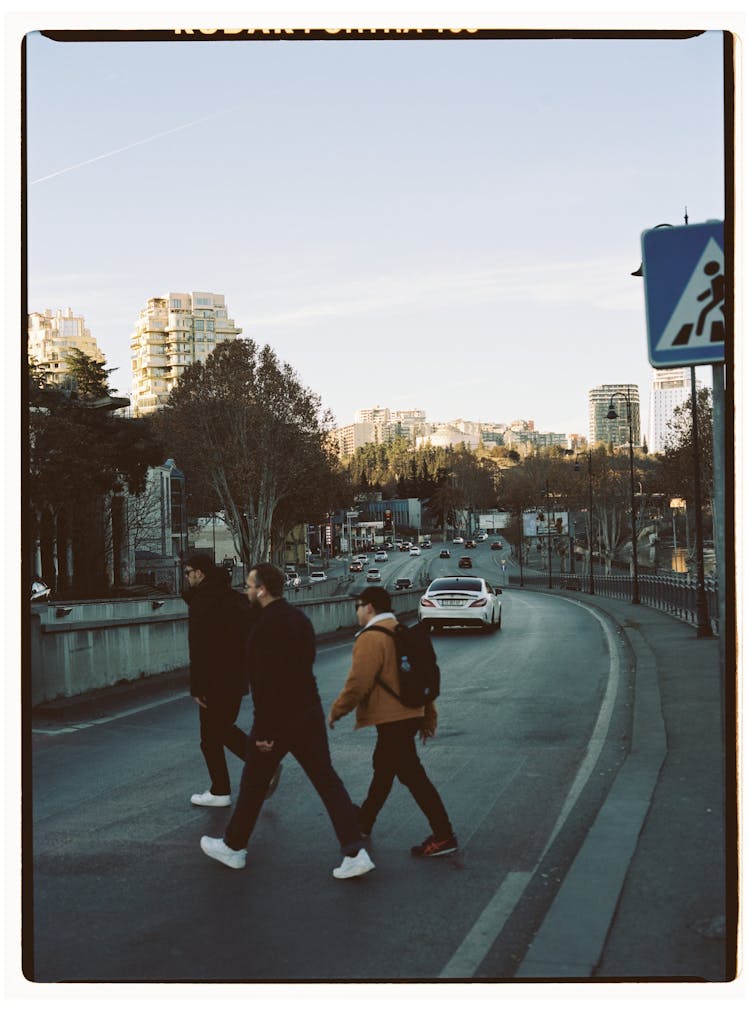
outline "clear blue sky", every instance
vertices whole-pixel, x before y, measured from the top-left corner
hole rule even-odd
[[[113,382],[122,393],[130,390],[130,334],[147,298],[190,289],[221,292],[244,335],[272,345],[345,425],[359,407],[425,408],[431,421],[457,418],[491,421],[533,419],[540,430],[587,433],[587,391],[604,382],[638,383],[646,431],[649,379],[642,281],[629,275],[640,264],[640,232],[662,222],[681,224],[686,205],[691,223],[724,218],[722,38],[718,30],[691,40],[504,40],[179,43],[57,43],[28,35],[28,290],[30,311],[70,307],[83,316],[115,372]]]

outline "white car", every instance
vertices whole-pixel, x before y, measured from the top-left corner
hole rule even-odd
[[[383,562],[388,561],[388,552],[384,550],[380,550],[375,553],[374,558],[375,562]]]
[[[457,545],[465,543],[463,537],[459,536],[453,538],[453,543]]]
[[[418,546],[412,546],[409,550],[409,556],[421,556],[421,548]]]
[[[367,564],[369,559],[366,554],[359,554],[354,559],[362,563],[363,567]]]
[[[371,568],[367,570],[366,579],[367,582],[381,582],[381,573],[380,569],[376,568]]]
[[[327,581],[327,574],[323,571],[318,570],[316,571],[312,571],[310,575],[310,579],[311,583],[323,582]]]
[[[467,575],[450,576],[434,579],[420,600],[418,608],[418,619],[432,630],[438,627],[455,626],[479,626],[490,632],[501,628],[501,588],[494,589],[484,578]]]

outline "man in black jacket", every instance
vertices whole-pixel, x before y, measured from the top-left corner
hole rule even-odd
[[[198,554],[190,558],[185,569],[188,586],[182,595],[189,607],[188,637],[190,660],[190,692],[199,706],[200,730],[200,745],[210,777],[210,787],[205,792],[192,795],[191,803],[197,806],[223,807],[231,804],[230,779],[224,752],[225,747],[244,761],[247,748],[247,735],[236,724],[243,696],[248,693],[245,665],[245,652],[248,637],[253,621],[253,611],[243,596],[231,588],[227,572],[215,566],[210,557]],[[278,782],[279,771],[269,789],[269,795]]]
[[[301,610],[290,605],[283,597],[284,580],[282,572],[271,564],[262,563],[255,566],[247,576],[247,595],[252,606],[260,609],[260,618],[253,628],[248,649],[249,675],[255,713],[236,806],[222,838],[201,837],[201,847],[204,853],[231,868],[240,869],[245,866],[247,845],[261,808],[268,785],[285,754],[290,751],[303,769],[323,801],[341,846],[344,862],[332,871],[335,878],[350,878],[368,873],[374,866],[362,844],[355,807],[331,763],[325,720],[314,674],[315,640],[311,623]]]

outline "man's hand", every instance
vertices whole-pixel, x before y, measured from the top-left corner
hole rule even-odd
[[[206,697],[199,697],[195,696],[194,699],[202,708],[207,709]]]
[[[273,749],[274,745],[274,741],[262,740],[256,740],[256,747],[262,752],[269,752]]]

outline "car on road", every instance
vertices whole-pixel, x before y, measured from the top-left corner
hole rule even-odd
[[[48,600],[51,593],[51,589],[45,582],[38,578],[32,580],[30,597],[32,602],[39,601],[44,601]]]
[[[422,550],[423,549],[431,549],[432,545],[430,540],[426,540],[421,543]]]
[[[464,541],[463,537],[460,536],[454,537],[453,542],[454,545],[461,545],[465,542]]]
[[[503,545],[501,541],[493,541],[491,544],[490,549],[493,550],[501,550],[503,549]]]
[[[367,564],[369,559],[365,554],[360,554],[353,559],[360,562],[363,566]]]
[[[412,587],[412,580],[407,577],[399,577],[394,581],[393,587],[395,590],[399,590],[408,589]]]
[[[327,581],[327,575],[325,571],[319,570],[313,570],[310,574],[310,579],[311,583],[323,582]]]
[[[399,549],[401,552],[405,552],[411,549],[412,545],[410,541],[404,541],[399,545]]]
[[[363,572],[363,563],[359,560],[353,560],[349,566],[349,572],[353,573]]]
[[[465,543],[465,548],[476,548],[476,544],[474,540],[472,539],[467,539]]]
[[[381,582],[381,572],[379,568],[369,568],[366,575],[366,582]]]
[[[480,532],[475,535],[475,542],[484,542],[488,537],[488,533]]]
[[[293,588],[299,588],[301,584],[301,578],[299,574],[295,572],[294,574],[285,573],[285,586]]]
[[[388,561],[388,552],[384,550],[380,550],[375,553],[374,560],[377,562],[384,562]]]
[[[432,581],[420,600],[418,608],[418,619],[432,630],[439,627],[458,626],[477,626],[489,631],[500,630],[502,619],[501,588],[495,588],[479,576],[458,576],[440,577]]]
[[[472,568],[472,559],[468,556],[463,556],[459,558],[458,565],[459,568]]]
[[[447,559],[451,557],[450,551],[446,548],[445,548],[440,551],[439,558],[442,559]]]
[[[412,546],[409,550],[409,556],[421,556],[421,548],[418,546]]]

